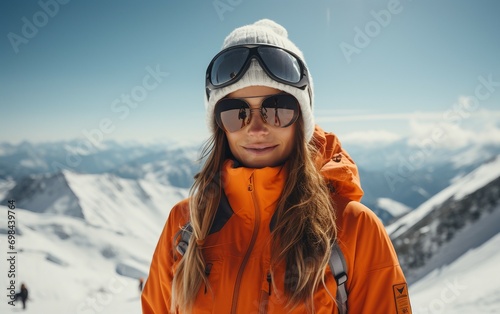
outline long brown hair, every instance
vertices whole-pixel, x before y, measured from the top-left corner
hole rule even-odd
[[[313,311],[313,293],[323,280],[325,270],[330,254],[331,243],[336,239],[335,215],[332,202],[326,185],[314,162],[317,152],[314,144],[305,142],[302,118],[297,119],[294,151],[287,160],[288,177],[276,208],[276,219],[271,241],[271,269],[281,263],[285,263],[286,267],[285,294],[288,298],[288,305],[292,307],[305,302],[309,311]],[[190,312],[202,283],[208,284],[201,247],[210,230],[220,200],[222,189],[220,173],[224,161],[232,156],[224,131],[219,128],[204,146],[202,153],[206,160],[190,191],[190,218],[193,229],[193,233],[187,250],[174,273],[171,304],[173,312],[177,308],[182,312]]]

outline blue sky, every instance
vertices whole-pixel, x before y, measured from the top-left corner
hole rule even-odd
[[[448,113],[458,108],[474,109],[461,115],[463,121],[475,115],[489,125],[499,129],[500,89],[500,2],[493,0],[370,0],[315,1],[281,0],[160,1],[43,0],[39,1],[2,1],[0,5],[2,38],[0,42],[0,117],[0,141],[17,142],[24,140],[39,142],[83,138],[147,141],[160,139],[201,140],[207,137],[203,99],[205,68],[219,50],[226,35],[235,28],[263,18],[271,18],[286,27],[290,37],[303,52],[314,80],[315,92],[315,115],[320,126],[349,138],[394,138],[411,133],[423,126],[450,121]],[[481,99],[475,106],[467,106],[463,96],[473,97],[479,87]],[[141,101],[127,103],[119,100],[134,93]],[[350,47],[350,55],[341,48]],[[156,79],[149,73],[157,71]]]

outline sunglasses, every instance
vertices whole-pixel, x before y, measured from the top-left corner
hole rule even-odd
[[[249,104],[244,99],[238,98],[222,98],[215,106],[215,119],[219,127],[228,132],[235,132],[243,128],[251,122],[252,115],[252,111],[259,110],[261,117],[265,123],[277,127],[285,128],[293,124],[299,116],[299,104],[296,98],[289,94],[284,93],[257,97],[266,97],[262,102],[260,108],[251,108]]]
[[[306,67],[299,57],[292,52],[275,46],[263,44],[247,44],[241,45],[233,46],[223,50],[214,57],[207,68],[206,77],[206,91],[208,100],[212,90],[221,88],[235,83],[246,73],[251,63],[250,61],[254,58],[258,61],[263,69],[270,77],[276,81],[302,89],[304,89],[309,85],[308,72]]]

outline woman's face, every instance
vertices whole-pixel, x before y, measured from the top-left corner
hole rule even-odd
[[[288,158],[294,147],[294,142],[296,123],[288,127],[283,128],[271,125],[264,122],[258,110],[253,110],[250,123],[238,131],[232,132],[225,132],[233,156],[246,167],[255,168],[261,168],[269,166],[274,166],[282,164]],[[231,93],[226,97],[231,98],[242,98],[249,103],[251,108],[260,108],[262,100],[266,97],[254,97],[257,96],[267,96],[280,93],[280,90],[263,86],[250,86]]]

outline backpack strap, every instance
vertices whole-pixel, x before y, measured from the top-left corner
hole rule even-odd
[[[329,261],[329,265],[332,273],[337,283],[337,293],[336,298],[338,310],[339,314],[343,314],[347,313],[347,294],[346,283],[348,278],[347,273],[347,268],[344,256],[336,240],[332,245],[330,258]]]

